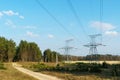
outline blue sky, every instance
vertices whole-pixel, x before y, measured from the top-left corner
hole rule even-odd
[[[102,33],[103,35],[102,39],[102,43],[106,45],[105,47],[101,46],[98,47],[98,52],[101,54],[111,54],[120,55],[120,47],[119,49],[120,43],[120,21],[120,4],[119,6],[120,2],[119,0],[103,0],[103,8],[102,23],[100,20],[100,0],[71,0],[71,2],[79,18],[81,23],[77,20],[68,2],[70,0],[39,0],[42,5],[61,23],[64,27],[64,28],[57,23],[44,9],[40,7],[39,2],[38,4],[36,0],[0,0],[0,36],[3,36],[9,39],[13,39],[17,44],[18,45],[21,39],[22,40],[26,40],[31,42],[35,42],[38,44],[42,51],[43,51],[48,48],[62,53],[65,51],[58,49],[65,46],[65,40],[70,39],[74,39],[69,45],[79,49],[75,50],[71,50],[69,54],[76,55],[87,55],[89,51],[89,48],[84,47],[83,45],[87,44],[90,40],[88,35]],[[100,37],[98,37],[97,41],[100,42]],[[67,30],[63,29],[66,28]],[[85,32],[83,30],[84,28]]]

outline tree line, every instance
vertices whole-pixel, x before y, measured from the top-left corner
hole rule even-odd
[[[0,37],[0,62],[5,62],[20,61],[37,61],[52,62],[56,62],[56,60],[59,61],[64,61],[66,60],[66,56],[65,55],[61,55],[61,54],[55,51],[49,50],[51,49],[46,49],[43,53],[42,55],[42,52],[39,47],[35,42],[28,42],[24,40],[21,40],[18,46],[16,46],[16,43],[11,39],[9,40],[4,37]],[[80,56],[75,56],[69,55],[69,60],[77,61],[80,60],[90,60],[92,56],[92,59],[103,60],[120,60],[120,56],[107,54],[108,55],[93,54],[94,55]]]
[[[105,61],[106,60],[110,61],[114,60],[115,61],[119,60],[120,62],[120,56],[118,55],[104,54],[106,55],[98,54],[91,54],[93,55],[88,55],[82,58],[85,60],[91,60],[92,57],[92,60],[101,60]]]
[[[15,55],[15,51],[16,51],[15,47],[16,45],[14,41],[10,39],[10,40],[5,39],[4,37],[0,37],[0,61],[10,61],[8,62],[12,61]]]
[[[42,52],[38,46],[35,42],[28,42],[24,40],[21,40],[18,46],[16,46],[16,43],[11,39],[9,40],[3,37],[0,37],[0,62],[5,62],[20,61],[40,61],[51,62],[55,62],[57,57],[58,61],[64,60],[63,59],[63,58],[61,54],[55,51],[51,51],[50,49],[46,49],[43,53],[43,54],[42,56]]]

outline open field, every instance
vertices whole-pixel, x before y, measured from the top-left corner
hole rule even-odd
[[[23,68],[22,66],[16,63],[12,63],[14,68],[18,70],[23,73],[27,74],[39,80],[63,80],[59,78],[58,78],[55,76],[46,75],[41,73],[35,72],[31,70]]]
[[[96,62],[101,64],[105,61],[70,61],[65,61],[65,63],[80,63],[78,62],[85,63],[92,63]],[[105,62],[109,64],[120,64],[120,61],[106,61]]]
[[[6,70],[0,70],[0,80],[38,80],[36,79],[21,72],[20,72],[17,70],[13,68],[11,63],[5,63],[5,66]]]
[[[94,73],[80,72],[73,72],[59,71],[46,71],[42,70],[44,71],[40,71],[40,73],[48,74],[49,75],[56,76],[63,79],[68,80],[119,80],[120,78],[120,77],[116,77],[106,76],[104,74],[100,73]],[[30,67],[31,65],[36,64],[38,63],[36,62],[20,62],[18,63],[24,65],[22,66],[32,70]],[[43,63],[50,66],[55,66],[55,63]]]
[[[46,71],[42,71],[42,73],[50,75],[56,76],[60,78],[63,78],[65,80],[119,80],[119,79],[114,77],[114,78],[109,77],[102,75],[102,76],[97,74],[93,74],[83,73],[77,72],[79,73],[73,73],[59,72]]]

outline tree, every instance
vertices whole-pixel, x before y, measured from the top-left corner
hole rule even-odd
[[[5,61],[5,56],[8,56],[4,53],[6,53],[6,39],[4,37],[0,37],[0,61]]]
[[[32,42],[30,44],[29,42],[28,51],[28,56],[29,56],[28,60],[31,61],[40,61],[41,59],[42,54],[41,51],[36,43]]]
[[[7,61],[11,62],[13,60],[15,53],[15,48],[16,44],[15,43],[12,39],[8,40],[6,38],[2,37],[0,37],[0,61]]]
[[[45,62],[56,62],[56,56],[57,54],[58,61],[62,61],[63,59],[63,55],[60,55],[58,52],[54,51],[49,50],[51,49],[46,49],[43,54],[44,63]]]
[[[19,50],[18,54],[19,54],[22,61],[27,61],[28,56],[27,49],[28,45],[27,41],[24,41],[22,39],[19,45]]]
[[[18,48],[17,52],[19,52],[15,54],[18,54],[15,56],[19,58],[19,60],[24,61],[40,61],[41,59],[42,54],[40,49],[36,43],[32,42],[28,43],[30,42],[24,41],[22,40],[19,45]]]
[[[43,54],[44,60],[44,62],[51,62],[51,58],[50,60],[51,56],[51,50],[50,49],[46,49]]]
[[[13,61],[13,59],[15,55],[16,50],[15,46],[16,46],[15,42],[13,40],[9,40],[7,44],[7,50],[8,60],[9,62]]]

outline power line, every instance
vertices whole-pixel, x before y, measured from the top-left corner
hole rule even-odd
[[[74,7],[71,1],[72,0],[67,0],[68,3],[71,9],[74,14],[74,15],[80,26],[83,31],[83,33],[86,35],[84,36],[88,36],[86,32],[82,23]]]
[[[100,0],[100,25],[101,29],[100,33],[103,34],[103,28],[102,24],[103,20],[103,0]],[[101,34],[101,44],[103,40],[103,38],[102,40],[103,36]]]
[[[98,60],[97,57],[98,52],[97,51],[97,47],[100,46],[104,46],[104,45],[100,43],[96,43],[96,42],[95,38],[99,36],[101,36],[101,34],[96,34],[92,35],[89,35],[90,39],[91,37],[91,42],[90,40],[89,44],[83,46],[88,47],[89,47],[89,54],[91,55],[91,59],[89,60],[93,61],[93,60],[97,61]],[[95,58],[93,58],[93,53],[95,56]]]
[[[64,49],[65,52],[64,53],[66,57],[66,61],[69,61],[70,50],[74,48],[75,47],[70,47],[69,44],[72,40],[73,42],[73,39],[69,39],[65,41],[66,43],[65,47],[59,49]]]
[[[72,34],[60,21],[47,9],[43,4],[41,4],[39,0],[36,0],[36,1],[42,9],[44,9],[48,14],[50,16],[55,20],[55,22],[59,24],[66,32],[78,40],[80,39],[77,39],[77,37]]]
[[[100,20],[102,23],[103,17],[103,0],[100,0]]]

